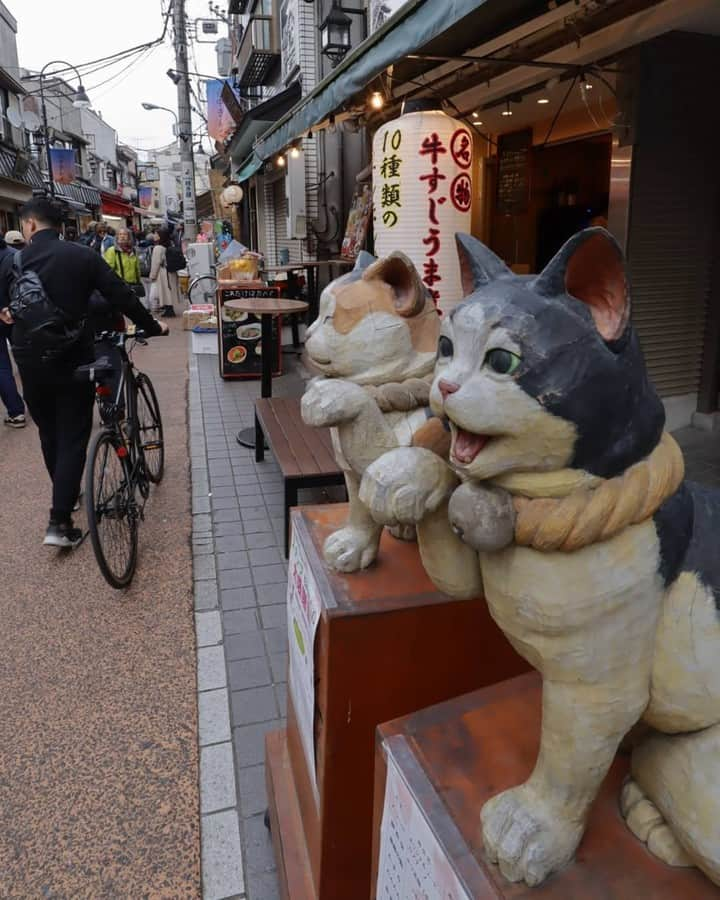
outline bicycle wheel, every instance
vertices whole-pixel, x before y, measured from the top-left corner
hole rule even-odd
[[[162,479],[164,472],[164,444],[162,420],[155,390],[149,377],[143,373],[139,373],[136,378],[137,393],[136,398],[136,411],[139,433],[139,442],[145,458],[145,465],[148,478],[152,483],[158,484]]]
[[[118,455],[120,447],[117,436],[108,430],[98,432],[92,443],[86,466],[85,500],[89,532],[96,559],[105,580],[114,588],[123,588],[129,584],[134,574],[137,561],[138,531],[137,512],[126,458]]]
[[[191,305],[202,304],[215,304],[217,284],[216,277],[207,274],[195,277],[190,284],[188,290],[188,297]]]

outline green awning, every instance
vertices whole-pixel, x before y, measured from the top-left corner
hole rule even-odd
[[[239,184],[248,179],[256,173],[262,166],[264,161],[253,152],[248,159],[245,160],[241,169],[233,177]]]
[[[488,0],[410,0],[377,31],[350,53],[341,64],[287,114],[268,130],[254,148],[254,154],[264,161],[272,157],[333,113],[352,97],[363,90],[379,75],[408,54],[416,52],[460,21],[486,4]],[[243,172],[249,160],[243,163]]]

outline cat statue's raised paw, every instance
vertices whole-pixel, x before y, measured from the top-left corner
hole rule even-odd
[[[457,597],[470,596],[482,585],[491,613],[517,651],[543,674],[542,727],[539,756],[528,781],[487,801],[481,813],[485,851],[507,879],[536,885],[571,861],[586,826],[589,811],[623,737],[639,722],[649,726],[633,743],[630,784],[623,790],[621,809],[630,829],[667,865],[695,865],[720,886],[720,678],[720,493],[684,481],[682,453],[664,429],[664,408],[649,381],[632,323],[624,262],[617,244],[604,229],[589,229],[572,237],[538,277],[518,277],[475,238],[457,236],[467,299],[443,320],[430,402],[432,410],[451,430],[448,464],[417,447],[394,450],[367,467],[360,490],[377,522],[414,521],[424,566],[437,587]]]
[[[305,346],[308,357],[321,376],[310,382],[302,399],[302,416],[307,425],[331,427],[336,458],[345,475],[349,501],[349,515],[347,525],[327,538],[323,555],[330,568],[350,574],[374,563],[383,527],[374,520],[358,496],[359,481],[367,467],[389,449],[410,445],[427,424],[429,385],[435,358],[440,322],[430,295],[408,258],[399,252],[377,261],[367,253],[361,253],[354,270],[331,283],[322,294],[318,319],[307,331]],[[413,525],[396,523],[391,530],[399,539],[411,540],[416,537]]]

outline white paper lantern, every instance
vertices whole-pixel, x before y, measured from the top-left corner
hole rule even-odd
[[[470,232],[473,195],[473,140],[471,131],[465,124],[438,110],[409,112],[383,125],[376,133],[373,143],[373,207],[376,254],[383,257],[395,250],[402,250],[414,263],[422,279],[432,292],[441,311],[447,314],[462,298],[461,277],[454,236],[456,232]]]

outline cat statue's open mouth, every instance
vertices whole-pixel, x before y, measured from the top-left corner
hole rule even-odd
[[[452,455],[455,461],[461,464],[470,464],[484,448],[490,437],[486,435],[480,435],[474,434],[455,425],[453,426],[454,436],[452,448]]]

